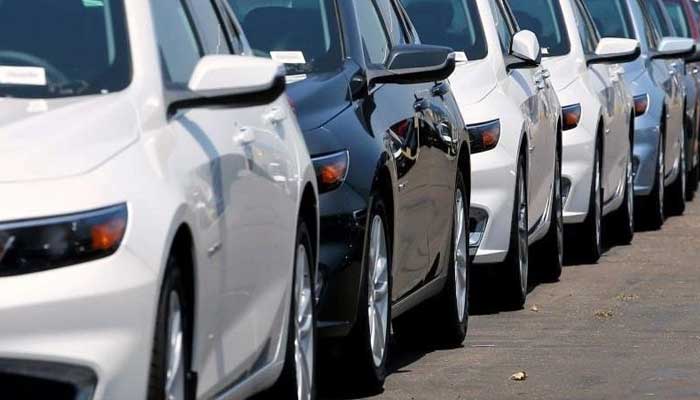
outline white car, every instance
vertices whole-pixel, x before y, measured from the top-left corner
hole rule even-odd
[[[508,0],[522,28],[533,30],[547,49],[543,64],[551,73],[551,78],[563,108],[563,132],[564,217],[567,231],[566,252],[589,262],[597,262],[603,251],[603,217],[614,212],[609,231],[626,244],[632,241],[634,234],[634,190],[632,156],[634,136],[634,104],[622,77],[624,71],[618,63],[634,61],[640,54],[638,40],[621,38],[600,38],[586,7],[580,0]]]
[[[502,278],[506,304],[518,307],[524,304],[528,289],[529,245],[539,241],[543,245],[536,251],[540,258],[539,271],[547,275],[560,275],[562,260],[563,222],[561,206],[560,130],[560,105],[543,69],[540,65],[541,53],[537,38],[529,31],[517,31],[512,15],[501,0],[402,0],[424,43],[448,46],[456,50],[460,61],[449,81],[470,133],[472,156],[472,181],[470,249],[476,264],[499,264],[498,272]]]
[[[5,38],[0,53],[0,288],[0,370],[3,398],[126,399],[243,398],[279,382],[278,389],[307,400],[313,397],[314,319],[313,305],[318,225],[316,177],[296,120],[284,93],[284,70],[274,61],[240,55],[250,53],[233,19],[218,20],[230,11],[217,1],[188,3],[177,0],[32,1],[4,0],[0,2],[0,37]]]

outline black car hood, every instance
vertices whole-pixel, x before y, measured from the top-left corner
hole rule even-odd
[[[306,79],[288,84],[287,93],[296,112],[301,129],[306,133],[322,126],[351,105],[347,78],[341,70],[335,72],[309,75]]]

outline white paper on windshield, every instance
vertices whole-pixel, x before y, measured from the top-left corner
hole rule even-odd
[[[26,67],[4,66],[0,66],[0,84],[13,85],[47,86],[46,72],[44,68],[38,67]]]
[[[306,78],[307,80],[307,75],[305,74],[299,74],[295,75],[290,75],[286,76],[286,83],[289,84],[305,80]]]
[[[466,53],[462,51],[456,51],[458,52],[454,52],[455,57],[455,61],[459,63],[464,62],[468,62],[468,59]]]
[[[278,62],[286,64],[306,64],[306,61],[303,52],[299,51],[271,51],[270,55],[272,59]]]
[[[542,48],[541,51],[543,55],[549,55],[549,48]]]

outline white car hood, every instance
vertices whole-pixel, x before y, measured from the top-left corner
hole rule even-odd
[[[490,64],[486,60],[458,64],[454,72],[449,79],[452,90],[460,107],[465,107],[477,103],[486,97],[496,86],[496,78],[493,70]]]
[[[551,78],[550,79],[555,90],[560,91],[564,89],[574,82],[578,76],[575,72],[576,65],[570,57],[564,56],[559,57],[551,57],[543,58],[543,67],[549,70],[551,74]]]
[[[105,95],[43,100],[0,98],[0,183],[56,179],[84,174],[97,167],[138,139],[138,127],[136,111],[126,95],[120,94]]]

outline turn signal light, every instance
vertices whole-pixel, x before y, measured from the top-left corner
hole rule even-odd
[[[561,130],[567,131],[575,128],[579,125],[581,117],[581,104],[575,104],[568,106],[562,107],[563,126]]]
[[[349,155],[347,151],[342,151],[337,153],[311,158],[316,172],[319,192],[323,193],[331,191],[342,185],[347,175],[349,163]]]
[[[635,116],[638,117],[643,115],[647,112],[649,104],[649,98],[648,94],[641,94],[643,95],[634,96],[634,102]]]
[[[499,143],[501,131],[500,120],[494,120],[488,122],[467,126],[467,130],[470,138],[471,153],[474,154],[494,149],[497,145]]]

